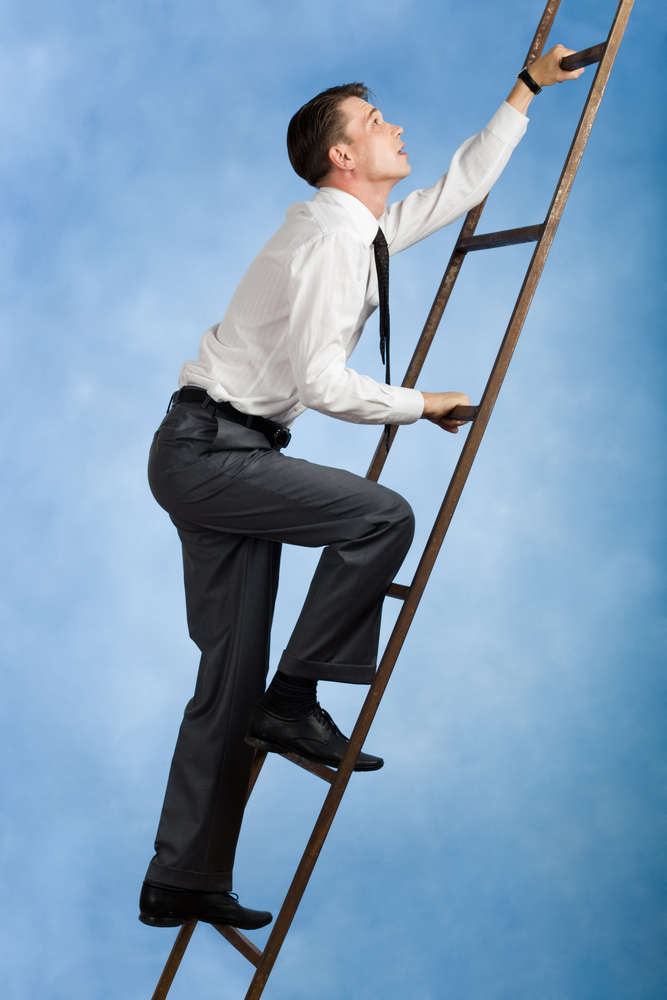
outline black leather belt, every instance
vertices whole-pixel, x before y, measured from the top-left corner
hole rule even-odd
[[[175,405],[182,402],[189,402],[198,403],[205,409],[211,409],[219,416],[261,432],[267,439],[271,445],[281,449],[287,447],[291,439],[291,434],[289,430],[270,420],[259,416],[245,414],[236,409],[228,402],[216,402],[203,388],[185,387],[173,393],[167,412]]]

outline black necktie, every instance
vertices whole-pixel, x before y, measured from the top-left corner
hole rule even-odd
[[[390,384],[390,329],[389,306],[389,260],[388,245],[382,229],[378,228],[377,234],[373,242],[378,283],[380,326],[380,351],[382,360],[385,364],[386,372],[386,384]],[[385,425],[385,446],[388,453],[390,436],[390,425]]]

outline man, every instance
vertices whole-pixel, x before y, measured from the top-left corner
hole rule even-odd
[[[385,425],[411,423],[422,417],[455,434],[460,423],[448,414],[469,399],[458,391],[429,393],[375,382],[345,366],[370,315],[380,303],[383,334],[388,337],[386,286],[388,257],[460,217],[485,197],[526,129],[525,111],[539,88],[581,75],[560,71],[559,62],[570,50],[557,46],[523,72],[508,98],[485,129],[458,149],[448,172],[433,186],[386,208],[392,187],[411,172],[399,127],[385,122],[361,83],[332,88],[307,103],[293,118],[288,131],[288,152],[296,172],[319,190],[311,201],[291,206],[285,223],[260,252],[244,276],[222,321],[204,334],[197,362],[184,363],[171,407],[154,439],[149,465],[150,485],[157,500],[170,514],[182,541],[189,631],[203,653],[194,696],[186,708],[172,764],[156,844],[141,895],[141,921],[156,926],[176,926],[191,918],[245,928],[259,928],[272,920],[268,912],[247,909],[231,893],[233,863],[255,747],[276,752],[287,750],[336,767],[348,743],[315,698],[318,678],[367,685],[374,677],[382,600],[412,541],[413,517],[407,502],[390,490],[344,471],[322,467],[282,455],[294,418],[308,407],[351,422]],[[271,684],[264,692],[281,542],[325,547],[303,608]],[[377,770],[383,759],[364,752],[358,756],[355,770]]]

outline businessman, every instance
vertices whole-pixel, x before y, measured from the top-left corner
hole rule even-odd
[[[580,76],[560,70],[560,60],[571,51],[558,45],[520,74],[509,96],[484,129],[456,150],[449,169],[433,186],[386,207],[391,190],[411,172],[401,127],[387,123],[360,82],[331,88],[305,104],[290,121],[287,140],[292,167],[317,191],[312,199],[289,207],[285,222],[247,269],[221,322],[204,333],[197,360],[185,362],[168,413],[155,436],[148,465],[152,493],[174,522],[182,543],[189,632],[202,654],[194,695],[187,706],[175,750],[155,846],[141,894],[140,920],[154,926],[176,926],[192,918],[249,929],[270,923],[271,913],[245,908],[231,892],[233,862],[255,749],[293,752],[334,767],[340,763],[348,741],[316,699],[318,679],[369,685],[375,672],[382,600],[411,543],[414,517],[406,500],[387,488],[346,472],[283,455],[295,418],[308,407],[340,420],[385,426],[427,420],[454,434],[460,423],[449,415],[469,398],[461,392],[422,392],[389,384],[388,258],[457,219],[487,196],[525,131],[527,107],[540,88]],[[272,617],[277,588],[281,544],[325,546],[305,602],[273,679],[265,692]],[[378,306],[386,381],[381,384],[347,366],[368,319]],[[372,772],[384,763],[376,754],[361,752],[355,770]]]

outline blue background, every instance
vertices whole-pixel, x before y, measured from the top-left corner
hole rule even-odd
[[[313,194],[291,171],[283,143],[288,119],[314,92],[355,78],[372,86],[387,120],[403,124],[414,173],[395,195],[435,181],[462,140],[481,129],[511,88],[542,10],[541,0],[340,0],[336,3],[205,0],[23,0],[2,5],[3,274],[10,276],[3,302],[3,594],[2,995],[9,1000],[138,1000],[150,997],[175,932],[148,928],[136,921],[139,887],[148,861],[179,719],[193,686],[198,656],[186,633],[177,533],[150,495],[144,474],[148,447],[185,359],[195,357],[200,334],[221,317],[237,281],[291,204]],[[388,761],[380,773],[354,777],[265,995],[271,1000],[655,1000],[667,992],[664,958],[663,664],[665,365],[661,210],[664,185],[664,18],[657,5],[637,3],[522,339],[447,540],[367,744]],[[522,246],[468,259],[419,386],[480,394],[532,250]],[[279,759],[269,760],[250,804],[238,854],[235,885],[247,905],[278,909],[324,794],[318,780]],[[545,91],[531,106],[528,132],[488,201],[480,232],[542,221],[594,69],[580,81]],[[401,431],[382,481],[406,494],[418,514],[419,538],[398,579],[407,583],[463,441],[422,422]],[[393,369],[404,369],[457,236],[457,224],[392,260]],[[252,969],[208,926],[199,926],[173,988],[173,999],[243,998]],[[307,413],[298,420],[290,453],[364,473],[379,432]],[[604,40],[615,9],[614,0],[565,0],[551,38],[577,50]],[[274,641],[274,664],[297,614],[317,552],[286,551]],[[345,731],[353,724],[364,690],[323,683],[322,699]],[[356,368],[382,379],[374,320],[353,359]],[[399,602],[387,602],[387,628]]]

